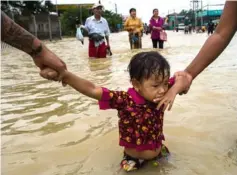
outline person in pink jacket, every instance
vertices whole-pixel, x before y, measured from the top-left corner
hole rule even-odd
[[[165,41],[161,40],[160,33],[163,29],[162,27],[164,24],[164,19],[159,16],[159,12],[158,9],[154,9],[153,11],[153,15],[151,19],[150,20],[151,37],[153,45],[153,48],[157,48],[157,44],[159,43],[159,48],[162,49],[163,49],[164,42]]]

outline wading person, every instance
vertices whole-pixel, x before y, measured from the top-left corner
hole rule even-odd
[[[104,9],[103,5],[99,4],[95,4],[92,8],[93,12],[94,15],[88,18],[87,19],[84,28],[88,31],[89,37],[89,57],[102,58],[106,58],[106,53],[107,48],[111,48],[110,47],[109,39],[110,31],[107,20],[106,19],[102,17],[103,7]],[[105,40],[106,39],[107,44],[106,46]]]
[[[136,17],[136,9],[134,8],[129,9],[130,15],[126,21],[124,25],[125,30],[127,30],[129,34],[129,38],[130,48],[133,49],[137,49],[142,48],[142,38],[141,40],[143,28],[143,24],[141,20],[141,19]]]

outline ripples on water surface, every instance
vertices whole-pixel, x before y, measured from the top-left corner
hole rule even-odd
[[[38,72],[30,58],[23,53],[14,49],[7,49],[2,51],[1,76],[1,121],[2,143],[2,174],[7,175],[35,175],[66,175],[89,174],[99,175],[127,174],[119,170],[119,164],[122,157],[122,149],[118,145],[117,117],[115,111],[99,111],[97,102],[78,93],[69,87],[63,88],[60,84],[50,82],[39,77]],[[207,69],[194,83],[188,95],[176,98],[173,110],[165,115],[165,127],[166,142],[172,153],[170,162],[157,168],[149,166],[134,174],[173,174],[177,175],[204,174],[237,174],[237,168],[237,87],[237,61],[236,57],[237,43],[236,36],[218,60]],[[95,83],[109,88],[126,90],[130,85],[127,70],[127,66],[131,56],[139,51],[129,51],[126,32],[111,35],[112,58],[97,60],[87,60],[87,43],[83,46],[73,38],[55,42],[47,42],[47,46],[63,59],[67,64],[69,70]],[[161,52],[171,64],[172,72],[183,69],[188,64],[198,51],[207,37],[206,34],[186,35],[169,32],[169,42],[165,44],[165,49]],[[151,50],[151,44],[149,36],[143,36],[143,50]]]

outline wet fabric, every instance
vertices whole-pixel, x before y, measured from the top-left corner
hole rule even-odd
[[[91,40],[89,40],[89,57],[100,58],[106,58],[106,53],[107,53],[106,49],[107,51],[107,47],[105,43],[106,42],[102,42],[99,46],[95,46],[95,42]]]
[[[133,49],[137,49],[142,48],[142,41],[141,36],[140,36],[137,34],[130,34],[129,36],[130,48]]]
[[[138,151],[149,150],[153,150],[158,148],[161,146],[161,142],[165,139],[163,133],[163,122],[164,112],[157,108],[157,104],[146,101],[141,95],[136,92],[134,88],[129,88],[127,92],[123,91],[113,91],[103,88],[103,92],[101,100],[99,102],[100,109],[118,109],[119,125],[119,132],[120,138],[119,145],[128,148],[134,148]]]
[[[130,156],[124,152],[124,155],[122,160],[120,164],[121,168],[126,171],[132,171],[140,169],[143,166],[148,163],[151,162],[153,166],[157,166],[161,163],[160,162],[168,161],[169,155],[170,157],[170,152],[168,148],[164,145],[162,144],[161,150],[160,154],[156,157],[150,160],[146,160],[142,159],[134,158],[131,156]]]
[[[159,148],[161,146],[162,140],[166,140],[163,134],[163,123],[164,113],[161,109],[157,109],[157,104],[150,102],[146,100],[133,88],[129,88],[127,92],[125,91],[116,91],[110,90],[106,88],[102,88],[103,90],[102,96],[99,101],[99,105],[100,109],[104,110],[109,109],[118,109],[119,125],[119,139],[120,137],[119,145],[128,148],[133,148],[137,150],[137,151],[152,150]],[[169,79],[169,86],[171,87],[174,83],[174,79],[173,77]]]
[[[91,33],[93,34],[89,34],[89,39],[96,42],[100,42],[100,41],[104,40],[104,36],[99,35],[101,34],[95,33]]]

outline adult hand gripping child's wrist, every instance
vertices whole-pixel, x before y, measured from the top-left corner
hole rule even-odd
[[[64,79],[69,72],[66,70],[62,71],[60,74],[56,71],[52,69],[47,67],[47,68],[42,69],[40,72],[40,76],[46,79],[56,81],[63,81],[61,82],[65,84],[64,81]]]
[[[189,90],[193,80],[193,77],[192,76],[188,71],[184,70],[185,71],[181,71],[175,72],[174,76],[175,78],[175,84],[178,84],[179,86],[180,91],[179,92],[178,91],[179,95],[187,94],[187,93]]]
[[[168,110],[171,110],[173,103],[177,94],[181,95],[187,93],[191,85],[192,81],[193,77],[192,79],[191,73],[190,75],[187,71],[180,71],[175,73],[174,78],[172,78],[172,86],[164,96],[162,99],[154,99],[154,102],[158,102],[158,106],[157,107],[159,110],[161,107],[164,112],[168,106]]]

